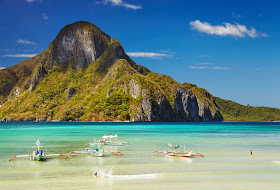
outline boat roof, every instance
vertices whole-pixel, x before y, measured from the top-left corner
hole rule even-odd
[[[112,138],[118,138],[117,134],[113,135],[105,135],[102,137],[103,139]]]

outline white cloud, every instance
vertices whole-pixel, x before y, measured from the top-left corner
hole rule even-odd
[[[194,21],[192,21],[188,24],[191,26],[191,29],[196,30],[200,32],[205,33],[212,35],[225,36],[244,37],[249,36],[247,37],[255,38],[260,36],[264,37],[268,37],[268,35],[264,33],[257,32],[255,28],[248,29],[245,25],[241,25],[237,23],[235,25],[228,23],[224,23],[224,25],[218,25],[214,26],[210,24],[207,22],[202,22],[198,20]]]
[[[48,20],[48,15],[47,17],[46,13],[42,13],[42,16],[44,20]]]
[[[142,6],[140,5],[135,5],[126,3],[122,0],[105,0],[101,2],[98,2],[98,4],[102,3],[104,4],[111,3],[111,5],[116,6],[120,6],[135,10],[140,9],[142,9]]]
[[[214,66],[214,65],[215,64],[206,62],[204,63],[199,63],[194,66],[191,66],[188,68],[192,69],[196,69],[200,70],[204,69],[219,70],[228,70],[233,68],[227,67]]]
[[[228,70],[233,68],[225,67],[216,67],[202,66],[191,66],[188,68],[193,69],[199,69],[200,70],[205,69],[220,70]]]
[[[170,54],[163,53],[147,52],[127,52],[126,54],[132,57],[136,57],[149,58],[160,58],[170,56]]]
[[[1,51],[9,52],[12,51],[17,51],[14,49],[1,49]]]
[[[197,57],[204,58],[209,58],[211,56],[207,55],[200,55]]]
[[[214,65],[211,63],[206,62],[204,63],[200,63],[197,65]]]
[[[34,45],[35,45],[35,43],[27,40],[26,40],[21,39],[17,40],[17,43],[23,44]]]
[[[22,50],[25,52],[36,51],[34,49],[32,50]]]
[[[35,56],[38,54],[7,54],[9,55],[4,55],[1,57],[8,57],[23,58],[30,58]]]
[[[2,70],[6,68],[7,67],[0,67],[0,70]]]
[[[269,35],[265,33],[264,33],[259,34],[263,37],[269,37]]]
[[[157,52],[168,54],[175,54],[177,53],[170,50],[171,49],[168,49],[164,50],[160,50]]]
[[[232,14],[233,19],[234,18],[240,18],[242,16],[240,14],[236,14],[234,11]]]
[[[0,51],[10,52],[21,51],[30,52],[31,51],[35,51],[35,49],[1,49]]]
[[[42,0],[26,0],[26,2],[30,3],[37,2],[42,2]]]

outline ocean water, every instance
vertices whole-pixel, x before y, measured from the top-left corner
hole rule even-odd
[[[137,189],[280,189],[280,123],[274,122],[232,122],[210,123],[97,123],[72,122],[2,122],[0,126],[0,189]],[[66,159],[59,157],[50,157],[41,162],[31,161],[27,158],[18,158],[8,161],[10,157],[34,145],[39,137],[42,144],[64,155],[74,150],[85,150],[88,146],[89,141],[95,137],[99,140],[105,134],[117,134],[123,140],[130,142],[129,146],[116,147],[104,146],[105,151],[121,151],[123,156],[108,155],[100,158],[89,155],[79,155]],[[192,150],[205,155],[205,157],[187,158],[172,158],[159,155],[153,155],[152,152],[157,151],[168,150],[168,142],[175,143],[176,141],[181,145],[185,144],[188,151]],[[32,148],[25,153],[32,154]],[[47,153],[52,153],[47,149],[43,149]],[[98,172],[98,179],[93,175]],[[250,156],[250,150],[254,152]]]

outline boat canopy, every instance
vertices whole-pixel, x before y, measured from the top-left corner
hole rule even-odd
[[[102,137],[103,139],[114,138],[118,138],[117,134],[113,135],[105,135]]]

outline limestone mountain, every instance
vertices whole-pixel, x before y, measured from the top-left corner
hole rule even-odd
[[[32,58],[0,71],[0,119],[5,120],[71,120],[94,121],[222,121],[223,117],[220,112],[213,97],[209,92],[194,85],[186,83],[180,84],[168,76],[151,72],[146,68],[137,64],[126,55],[122,45],[115,39],[104,33],[93,24],[86,22],[76,22],[63,28],[45,51]]]

